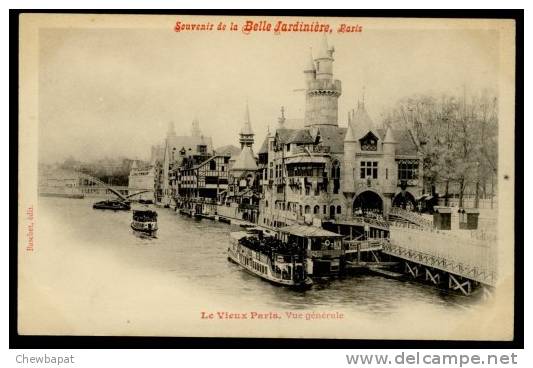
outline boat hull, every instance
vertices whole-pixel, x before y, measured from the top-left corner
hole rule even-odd
[[[136,231],[134,232],[145,234],[151,236],[155,236],[157,233],[158,228],[152,229],[140,228],[133,225],[133,224],[129,225],[131,226],[132,230]]]
[[[98,202],[93,204],[93,209],[111,210],[118,211],[129,211],[131,208],[130,203],[120,202],[102,201],[104,202]]]
[[[228,247],[228,260],[238,265],[245,270],[250,273],[258,277],[275,285],[280,286],[284,286],[292,289],[305,290],[311,288],[313,284],[311,278],[307,277],[301,281],[287,280],[278,278],[273,276],[268,269],[268,273],[261,273],[256,270],[250,266],[244,264],[239,260],[237,255]]]

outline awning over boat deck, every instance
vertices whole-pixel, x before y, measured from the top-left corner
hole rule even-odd
[[[304,237],[342,237],[342,235],[319,228],[314,226],[296,225],[292,225],[290,226],[284,227],[280,229],[280,232],[286,233],[297,236]]]

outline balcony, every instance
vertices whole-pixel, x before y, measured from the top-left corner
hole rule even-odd
[[[340,94],[342,89],[341,86],[341,81],[339,80],[325,79],[315,79],[317,80],[310,81],[309,84],[309,91],[316,90],[324,90],[333,92],[338,93]]]
[[[318,153],[329,154],[331,150],[329,146],[323,146],[317,145],[319,146],[298,146],[294,147],[293,152],[294,154],[309,153]]]

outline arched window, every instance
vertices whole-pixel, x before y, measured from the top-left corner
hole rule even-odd
[[[305,214],[309,214],[311,209],[309,205],[306,205],[305,208]]]
[[[340,205],[338,205],[337,208],[337,214],[341,214],[341,210],[342,210]]]
[[[314,214],[318,214],[320,209],[318,205],[317,204],[314,208],[313,212]]]

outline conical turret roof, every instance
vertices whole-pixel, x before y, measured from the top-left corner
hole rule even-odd
[[[310,53],[308,61],[304,71],[308,72],[309,71],[315,71],[316,69],[314,60],[312,55],[312,51],[310,48]]]
[[[364,103],[359,103],[358,107],[349,124],[348,130],[344,141],[354,141],[358,140],[362,138],[370,132],[375,135],[378,139],[382,139],[379,134],[365,108]]]
[[[393,134],[392,129],[389,127],[388,127],[385,134],[384,143],[396,143],[396,141]]]
[[[319,50],[318,54],[317,59],[331,58],[330,50],[327,39],[326,35],[324,32],[323,36]]]
[[[354,137],[354,133],[353,130],[351,126],[351,122],[349,122],[346,134],[344,140],[346,142],[353,142],[358,140]]]

